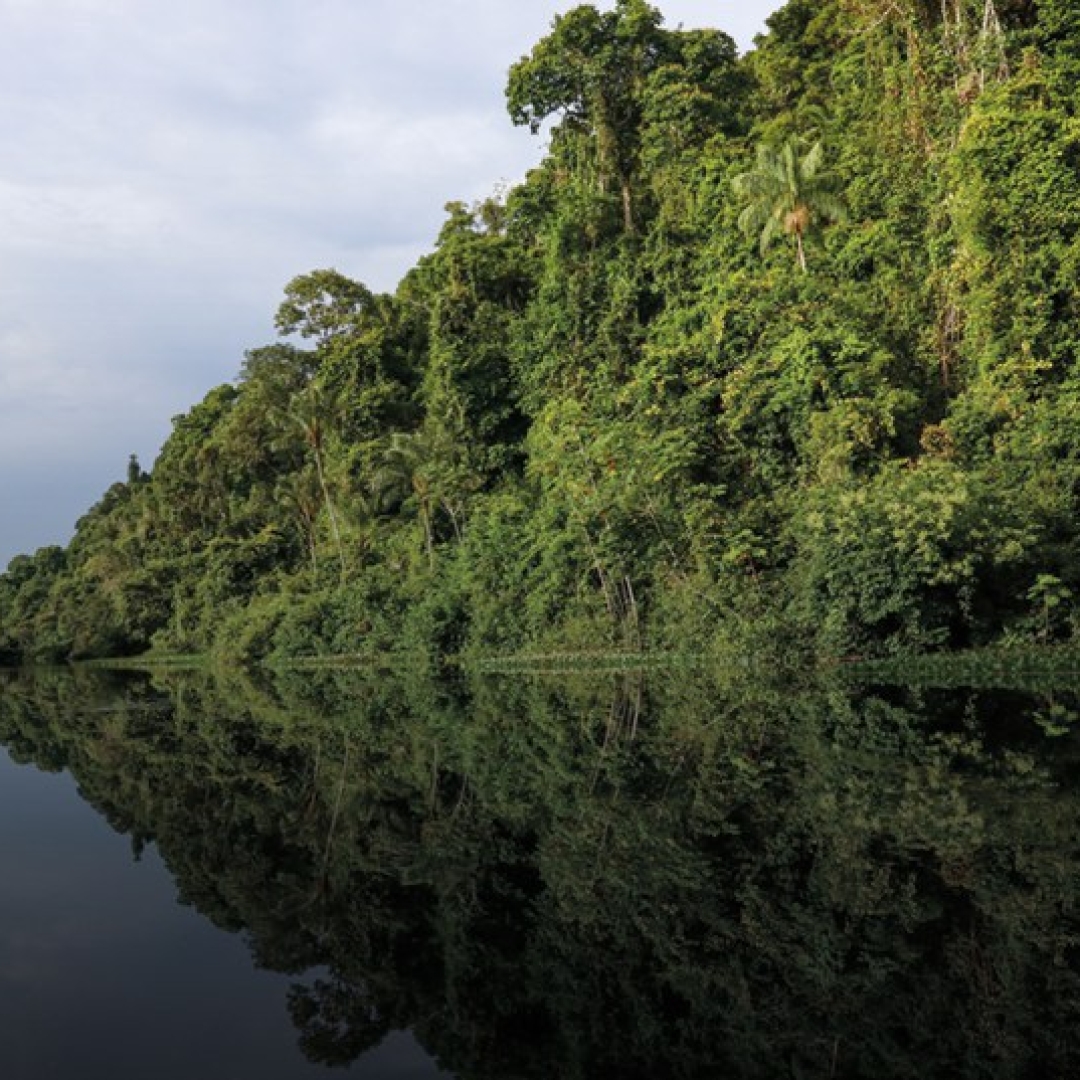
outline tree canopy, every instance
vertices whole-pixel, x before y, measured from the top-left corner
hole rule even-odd
[[[176,422],[152,469],[133,468],[80,520],[71,545],[19,557],[0,578],[0,656],[9,661],[181,649],[252,661],[426,650],[481,655],[519,650],[738,648],[752,653],[842,656],[1072,637],[1080,592],[1080,213],[1077,14],[1067,1],[789,0],[745,57],[723,31],[671,29],[644,0],[620,0],[609,9],[573,7],[508,72],[509,121],[550,134],[545,156],[523,181],[473,206],[451,201],[442,233],[391,294],[377,294],[339,270],[315,269],[288,282],[274,322],[281,339],[249,350],[235,384],[214,388]],[[770,251],[779,238],[792,245],[794,262]]]

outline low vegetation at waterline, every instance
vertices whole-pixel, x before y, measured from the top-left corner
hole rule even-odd
[[[556,19],[548,35],[510,69],[507,96],[511,121],[550,133],[547,155],[520,185],[475,207],[453,203],[433,249],[385,296],[331,269],[305,273],[288,284],[275,321],[282,340],[248,352],[235,383],[214,388],[176,424],[149,474],[136,463],[81,520],[72,543],[14,559],[0,580],[0,656],[10,662],[134,654],[150,648],[251,660],[419,650],[482,655],[586,649],[686,651],[725,641],[839,657],[1073,638],[1080,547],[1080,9],[1070,0],[893,0],[791,0],[746,57],[722,31],[670,29],[644,0],[618,0],[610,12],[583,5]]]

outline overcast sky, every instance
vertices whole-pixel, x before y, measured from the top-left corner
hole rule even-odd
[[[284,284],[299,273],[330,266],[379,290],[389,290],[434,240],[448,200],[473,201],[518,178],[541,156],[541,142],[509,123],[503,101],[506,70],[547,32],[554,15],[576,6],[568,0],[0,0],[0,491],[0,569],[16,553],[69,540],[76,519],[125,471],[130,452],[150,466],[177,415],[238,372],[245,350],[274,340],[272,321]],[[668,27],[720,26],[746,50],[780,0],[660,0]]]

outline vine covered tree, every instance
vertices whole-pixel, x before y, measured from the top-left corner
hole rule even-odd
[[[535,134],[550,116],[560,114],[564,137],[576,132],[593,138],[597,177],[601,191],[613,181],[619,188],[625,232],[635,231],[633,181],[638,165],[643,92],[648,75],[667,59],[671,51],[671,38],[661,29],[662,15],[644,0],[618,0],[613,11],[601,13],[591,5],[582,5],[555,19],[551,33],[511,69],[506,92],[510,117],[516,125],[528,125]]]

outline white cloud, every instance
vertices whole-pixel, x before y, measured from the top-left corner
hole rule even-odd
[[[9,264],[14,255],[26,253],[36,258],[78,259],[92,256],[95,261],[106,261],[120,254],[147,246],[147,241],[163,237],[175,217],[162,195],[120,181],[81,185],[74,182],[46,184],[0,180],[0,259]]]
[[[57,517],[70,523],[120,474],[129,451],[151,460],[173,417],[238,370],[244,349],[272,339],[272,316],[284,284],[297,273],[330,265],[385,290],[431,245],[449,199],[476,199],[523,174],[542,148],[507,120],[502,97],[506,71],[573,2],[510,3],[495,0],[198,0],[175,5],[148,0],[0,0],[0,141],[6,150],[0,163],[0,491],[26,491],[31,460],[39,489],[68,492],[50,514],[5,500],[0,519],[0,566],[15,550],[58,539]],[[737,29],[777,3],[674,0],[663,6],[669,25],[726,23]]]

